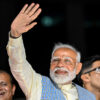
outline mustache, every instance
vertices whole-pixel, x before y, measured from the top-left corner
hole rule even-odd
[[[56,72],[58,70],[69,72],[69,70],[63,67],[56,67],[53,72]]]

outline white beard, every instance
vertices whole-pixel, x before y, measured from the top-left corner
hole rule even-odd
[[[63,84],[68,83],[75,79],[76,77],[76,67],[72,72],[63,67],[59,68],[60,67],[56,67],[53,71],[51,69],[50,72],[50,76],[53,81],[57,84]],[[64,75],[55,74],[57,73],[54,72],[58,70],[65,71],[68,73]]]

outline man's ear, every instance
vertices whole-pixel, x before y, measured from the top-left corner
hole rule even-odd
[[[76,75],[79,74],[80,71],[82,67],[82,63],[78,63],[76,67]]]
[[[81,77],[82,81],[85,82],[89,82],[90,80],[90,78],[88,74],[82,74]]]
[[[17,86],[13,85],[12,89],[12,93],[14,96],[16,88],[16,87]]]

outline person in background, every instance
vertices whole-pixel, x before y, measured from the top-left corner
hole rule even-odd
[[[4,70],[0,70],[0,100],[13,100],[13,98],[15,91],[16,87],[15,84],[13,84],[12,78],[10,74]]]
[[[73,47],[73,46],[66,44],[59,44],[55,45],[55,46],[52,53],[50,65],[50,76],[51,78],[46,77],[39,74],[35,71],[27,60],[26,57],[24,46],[22,38],[22,33],[23,35],[26,31],[27,32],[37,24],[37,22],[35,22],[35,20],[41,12],[41,7],[40,9],[39,4],[32,3],[32,4],[28,6],[28,4],[25,5],[17,16],[14,20],[11,25],[11,29],[9,33],[9,41],[7,47],[7,52],[8,52],[10,68],[13,75],[18,82],[25,95],[27,99],[28,100],[95,100],[95,96],[91,93],[85,89],[76,84],[72,82],[78,73],[80,72],[82,64],[80,61],[81,56],[80,52]],[[40,53],[41,51],[42,47],[41,49],[40,47]],[[41,68],[45,69],[41,66],[40,68]],[[37,52],[37,56],[39,56],[38,54]],[[46,59],[42,60],[45,61],[45,60]],[[33,35],[34,37],[34,32]]]
[[[100,55],[96,55],[92,56],[86,59],[83,64],[81,71],[78,76],[78,78],[81,83],[81,85],[82,83],[84,88],[85,88],[94,94],[95,94],[96,98],[96,100],[100,100]]]

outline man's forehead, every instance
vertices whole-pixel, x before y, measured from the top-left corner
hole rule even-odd
[[[100,60],[96,60],[98,61],[93,62],[92,67],[93,68],[99,67],[100,65]]]
[[[77,56],[77,52],[69,48],[60,48],[56,50],[55,50],[53,54],[55,56],[65,56],[63,55],[68,56],[66,55],[71,56],[75,56],[76,57]]]
[[[58,56],[53,56],[52,58],[54,59],[58,58],[69,59],[73,59],[71,57],[65,56],[62,57]]]
[[[10,76],[8,73],[4,72],[0,72],[0,75],[11,77]]]
[[[9,80],[10,82],[10,77],[8,73],[4,72],[0,73],[0,80],[3,80],[8,81]]]
[[[70,48],[67,48],[64,47],[56,49],[54,53],[57,51],[64,50],[69,51],[76,52],[76,51]]]

